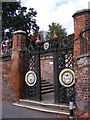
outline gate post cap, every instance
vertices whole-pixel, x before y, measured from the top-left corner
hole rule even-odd
[[[39,36],[37,36],[36,45],[40,45],[41,43],[41,42],[39,38]]]
[[[12,33],[15,34],[21,33],[26,34],[26,32],[22,30],[18,30]]]
[[[58,38],[56,34],[56,31],[54,29],[54,33],[53,38],[56,42]]]
[[[72,16],[74,18],[76,17],[74,16],[81,15],[83,13],[90,13],[90,9],[81,9],[83,10],[79,10],[75,12]]]

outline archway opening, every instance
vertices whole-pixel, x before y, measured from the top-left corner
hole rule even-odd
[[[41,91],[42,101],[48,103],[54,103],[54,81],[53,66],[53,53],[49,52],[48,54],[47,52],[45,53],[40,55],[40,59],[41,71]]]

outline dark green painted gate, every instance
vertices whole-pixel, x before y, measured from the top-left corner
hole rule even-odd
[[[41,78],[40,61],[40,55],[45,53],[49,53],[51,52],[53,56],[53,65],[54,71],[53,69],[54,73],[53,72],[54,76],[54,102],[57,103],[68,103],[69,101],[69,94],[71,94],[72,93],[74,97],[74,86],[70,87],[71,88],[66,88],[60,84],[59,79],[59,75],[62,70],[66,68],[69,68],[73,70],[74,68],[73,61],[74,57],[73,52],[73,44],[74,44],[72,40],[70,40],[66,37],[61,41],[63,42],[59,43],[56,41],[54,40],[51,44],[49,41],[43,42],[35,47],[34,46],[34,49],[32,45],[29,46],[28,50],[23,51],[24,65],[24,77],[26,73],[26,72],[30,70],[34,71],[35,72],[37,77],[37,81],[35,85],[31,87],[29,86],[25,83],[24,84],[24,90],[25,94],[24,92],[26,98],[40,101],[41,99]],[[49,44],[49,48],[45,50],[44,47],[45,43],[47,43]]]
[[[25,81],[24,79],[24,93],[25,97],[25,98],[39,101],[41,100],[41,80],[40,65],[40,55],[38,51],[38,48],[37,51],[30,52],[30,50],[27,50],[23,51],[23,55],[24,65],[24,78],[25,78],[26,73],[29,71],[34,71],[37,77],[37,80],[35,85],[33,86],[28,86]]]

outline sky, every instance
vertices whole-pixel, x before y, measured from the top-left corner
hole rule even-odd
[[[28,8],[34,8],[34,11],[35,9],[37,13],[36,20],[37,25],[40,27],[40,32],[41,30],[48,31],[49,29],[48,25],[51,25],[52,23],[53,22],[58,23],[63,26],[62,27],[62,28],[66,28],[67,33],[70,34],[74,33],[74,20],[72,16],[76,11],[84,9],[88,9],[88,3],[90,0],[21,0],[21,4],[22,6],[26,6]]]

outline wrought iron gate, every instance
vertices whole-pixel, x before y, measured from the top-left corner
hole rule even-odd
[[[40,85],[41,81],[40,66],[40,55],[37,48],[37,52],[35,49],[35,52],[33,48],[33,52],[30,52],[30,50],[27,50],[23,51],[23,56],[24,60],[23,58],[24,62],[24,78],[25,78],[26,73],[29,71],[34,71],[36,75],[37,79],[36,84],[32,86],[28,86],[25,81],[24,79],[24,83],[24,93],[25,97],[29,99],[36,100],[40,101],[41,99],[41,83]]]
[[[74,46],[73,41],[69,40],[68,38],[64,38],[62,42],[58,45],[57,46],[54,51],[53,60],[54,58],[54,102],[57,103],[69,103],[69,95],[72,93],[74,97],[74,86],[73,86],[69,88],[67,88],[61,85],[59,81],[59,75],[62,70],[66,68],[70,68],[70,69],[74,70],[74,63],[73,65],[74,57],[73,50]],[[57,44],[56,42],[55,44]]]
[[[69,101],[69,94],[72,93],[74,97],[74,84],[72,87],[68,88],[66,88],[60,84],[59,79],[59,75],[62,70],[66,68],[69,68],[73,70],[74,69],[73,60],[74,59],[73,52],[73,41],[68,39],[66,36],[62,41],[63,42],[59,43],[58,42],[54,40],[53,43],[51,43],[48,41],[42,43],[38,45],[34,48],[30,45],[28,50],[26,51],[24,51],[24,77],[26,73],[26,72],[30,70],[32,70],[36,73],[37,79],[37,80],[36,84],[32,87],[28,86],[25,82],[24,86],[25,85],[24,89],[25,93],[25,97],[28,98],[41,101],[41,78],[40,61],[40,54],[49,53],[50,51],[53,55],[53,62],[54,74],[53,72],[54,76],[54,102],[57,103],[68,103]]]

